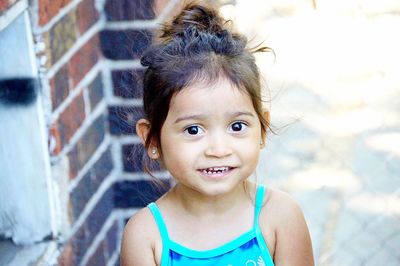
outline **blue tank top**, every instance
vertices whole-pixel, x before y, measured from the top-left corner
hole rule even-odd
[[[213,265],[234,266],[273,266],[274,264],[259,226],[258,220],[263,200],[265,190],[264,186],[260,185],[257,190],[256,197],[256,201],[254,215],[254,224],[252,229],[233,240],[221,246],[211,250],[201,251],[190,249],[175,242],[169,238],[167,229],[159,209],[155,203],[151,203],[147,206],[151,211],[157,224],[161,236],[163,247],[161,258],[161,266],[209,266]]]

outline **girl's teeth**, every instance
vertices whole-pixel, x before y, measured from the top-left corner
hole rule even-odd
[[[214,167],[210,168],[204,169],[201,171],[206,174],[212,174],[224,172],[228,170],[228,167]]]

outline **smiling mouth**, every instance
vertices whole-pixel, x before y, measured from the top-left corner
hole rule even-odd
[[[218,174],[222,174],[228,172],[235,168],[228,166],[224,166],[220,167],[212,167],[198,170],[201,172],[208,175]]]

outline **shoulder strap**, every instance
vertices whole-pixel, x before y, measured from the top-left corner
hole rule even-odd
[[[259,226],[259,217],[261,209],[263,205],[264,196],[265,192],[265,186],[260,184],[257,189],[256,196],[255,209],[254,224],[254,228],[258,244],[261,251],[261,255],[264,260],[265,265],[268,266],[272,266],[274,265],[273,260],[268,249],[268,247],[262,234],[261,230]]]
[[[255,205],[254,225],[254,226],[258,226],[258,222],[261,209],[262,208],[265,191],[265,189],[264,185],[260,184],[261,185],[258,185],[256,194]]]
[[[150,210],[151,211],[154,218],[158,227],[162,240],[163,244],[167,244],[167,243],[169,240],[168,232],[164,221],[162,217],[161,213],[157,205],[153,202],[147,205]]]
[[[168,265],[169,259],[169,255],[168,257],[169,251],[170,241],[168,233],[167,228],[163,219],[160,211],[156,203],[153,202],[147,205],[147,206],[150,210],[155,220],[159,230],[162,242],[163,248],[162,247],[161,261],[161,265]]]

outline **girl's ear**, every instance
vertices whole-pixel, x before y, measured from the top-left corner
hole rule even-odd
[[[136,132],[139,137],[144,145],[145,145],[148,135],[150,131],[151,125],[149,121],[145,119],[140,119],[136,124]],[[158,149],[156,144],[152,141],[147,149],[147,153],[150,158],[155,160],[159,158],[159,154]]]

